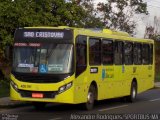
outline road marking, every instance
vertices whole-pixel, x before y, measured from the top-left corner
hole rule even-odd
[[[158,99],[149,100],[150,102],[151,100],[151,102],[160,100],[160,98],[156,98]]]
[[[50,118],[52,119],[48,119],[51,120],[59,120],[63,118]]]
[[[125,107],[129,106],[127,105],[124,105],[120,106],[114,107],[103,109],[97,110],[101,112],[104,111],[115,109]]]

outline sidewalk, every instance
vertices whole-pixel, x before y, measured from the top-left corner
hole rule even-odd
[[[160,82],[155,82],[155,88],[160,88]]]
[[[3,97],[5,98],[0,98],[0,108],[12,108],[24,106],[27,106],[32,105],[30,103],[17,101],[11,101],[9,97]],[[160,88],[160,82],[155,82],[155,88]]]

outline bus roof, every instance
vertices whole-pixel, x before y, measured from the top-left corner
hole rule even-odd
[[[138,38],[130,36],[127,32],[113,30],[109,29],[93,28],[80,28],[65,26],[52,27],[44,26],[40,26],[38,27],[23,27],[26,29],[43,29],[41,28],[46,29],[71,29],[77,31],[77,33],[82,33],[84,35],[91,35],[95,37],[95,36],[100,37],[105,37],[107,34],[107,38],[119,39],[123,39],[123,40],[127,39],[135,41],[143,40],[145,42],[149,42],[153,43],[155,41],[151,39]]]

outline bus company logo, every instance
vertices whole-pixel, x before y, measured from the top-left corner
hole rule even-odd
[[[64,32],[24,32],[23,36],[26,38],[35,38],[33,37],[38,38],[63,38],[64,36]]]

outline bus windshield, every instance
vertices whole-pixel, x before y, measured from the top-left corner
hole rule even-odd
[[[69,73],[71,72],[71,68],[73,55],[73,45],[71,44],[48,44],[34,43],[30,44],[24,43],[15,43],[14,55],[13,64],[13,69],[15,72],[28,73],[36,73],[55,74],[62,74]]]

